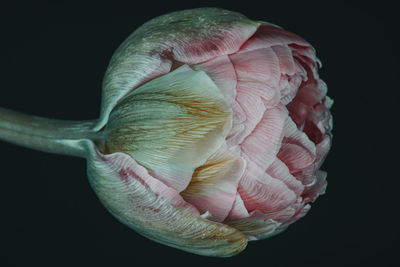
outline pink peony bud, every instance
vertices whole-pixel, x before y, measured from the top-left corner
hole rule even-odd
[[[252,21],[237,13],[212,7],[174,12],[151,20],[132,33],[118,49],[112,58],[104,79],[100,119],[94,122],[66,123],[31,117],[0,109],[0,137],[5,140],[47,151],[87,157],[89,181],[105,207],[120,221],[141,234],[155,241],[193,253],[211,256],[231,256],[244,249],[248,240],[259,240],[279,233],[308,212],[310,205],[326,189],[326,172],[319,170],[331,146],[332,119],[329,109],[333,102],[326,94],[328,89],[317,73],[319,62],[311,45],[300,37],[269,23]]]

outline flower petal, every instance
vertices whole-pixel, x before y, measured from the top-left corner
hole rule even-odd
[[[272,49],[275,53],[278,58],[279,62],[280,72],[283,74],[292,75],[295,73],[296,69],[295,63],[293,57],[291,50],[287,45],[276,45],[271,47]]]
[[[232,136],[236,134],[243,129],[242,123],[246,120],[246,116],[243,110],[240,106],[238,102],[236,102],[237,80],[236,73],[232,63],[228,56],[220,56],[205,62],[190,66],[196,70],[202,70],[206,72],[215,83],[225,97],[226,101],[230,104],[233,112],[233,124],[231,132],[229,135]]]
[[[281,181],[291,190],[299,197],[304,190],[304,187],[301,182],[296,179],[290,172],[289,168],[278,158],[275,159],[275,160],[266,171],[270,176],[277,179]]]
[[[95,130],[103,128],[107,121],[109,113],[122,97],[145,82],[169,72],[173,64],[173,60],[188,64],[194,64],[205,61],[218,56],[230,54],[236,52],[247,39],[254,34],[259,24],[250,20],[238,13],[216,8],[199,8],[174,12],[155,18],[144,24],[130,35],[120,46],[114,54],[107,69],[103,83],[101,113],[99,122]]]
[[[268,24],[263,24],[259,26],[256,32],[249,41],[245,43],[241,49],[244,50],[252,50],[257,49],[261,47],[270,47],[274,46],[281,45],[297,44],[298,46],[311,47],[311,45],[302,38],[296,35],[281,28]]]
[[[320,169],[320,168],[326,157],[329,151],[331,146],[332,138],[330,135],[326,134],[323,138],[321,142],[316,145],[316,158],[314,163],[315,165],[315,169]]]
[[[220,56],[205,62],[192,66],[194,70],[201,70],[206,72],[208,76],[212,79],[225,97],[230,105],[235,101],[236,95],[236,89],[237,79],[236,75],[235,70],[231,61],[228,56]]]
[[[225,223],[229,225],[242,232],[247,237],[249,241],[258,240],[266,238],[272,234],[281,224],[273,220],[265,220],[261,218],[249,217],[250,218],[245,218],[237,220],[227,222]]]
[[[287,187],[284,183],[277,179],[275,179],[270,176],[256,164],[244,156],[247,163],[246,170],[239,184],[238,191],[243,201],[246,208],[249,212],[256,210],[264,214],[279,211],[291,205],[295,201],[297,197],[295,193]]]
[[[309,73],[308,79],[306,82],[302,83],[300,87],[299,88],[298,93],[296,96],[296,101],[299,101],[305,104],[310,107],[312,107],[316,104],[321,102],[326,95],[327,91],[327,87],[325,83],[321,80],[320,79],[316,79]]]
[[[298,90],[303,83],[304,82],[308,80],[307,72],[306,71],[304,67],[295,59],[294,62],[294,66],[295,70],[293,75],[281,75],[280,82],[280,86],[281,90],[280,95],[281,93],[281,104],[286,105],[292,101],[296,96],[298,92]]]
[[[266,220],[270,219],[278,222],[283,223],[287,221],[295,215],[296,211],[296,210],[293,206],[294,203],[291,203],[293,204],[281,210],[274,212],[269,213],[267,214],[263,214],[263,216],[265,219]]]
[[[280,76],[279,62],[277,56],[272,48],[267,47],[263,47],[256,50],[252,50],[248,51],[244,50],[240,50],[238,53],[230,55],[230,58],[236,71],[237,75],[238,81],[245,81],[258,82],[272,88],[277,88]],[[247,42],[251,42],[251,38],[250,40]]]
[[[313,164],[292,174],[308,188],[310,188],[314,186],[318,181],[322,175],[317,173],[321,166],[329,150],[331,145],[331,141],[332,137],[328,134],[323,137],[323,139],[320,143],[316,145],[316,156],[315,160]],[[326,188],[326,183],[325,186]]]
[[[308,187],[306,187],[305,191],[303,194],[304,202],[306,203],[310,202],[314,202],[316,198],[320,195],[324,194],[327,184],[326,180],[327,174],[325,171],[317,170],[316,173],[316,181],[312,186]]]
[[[298,89],[303,81],[303,77],[299,74],[295,74],[295,75],[289,77],[286,75],[281,75],[280,83],[281,93],[280,91],[281,96],[280,100],[281,104],[286,106],[289,103],[294,99],[298,91]]]
[[[261,120],[266,109],[264,104],[261,98],[249,92],[239,91],[237,93],[237,102],[240,108],[238,110],[243,112],[246,118],[241,124],[235,124],[238,129],[235,134],[231,134],[229,138],[228,143],[234,146],[242,143],[245,138],[253,131],[256,126]]]
[[[233,206],[226,219],[226,221],[230,221],[244,218],[249,217],[249,214],[239,193],[237,193],[236,196]]]
[[[240,156],[240,149],[237,147],[229,147],[224,145],[215,153],[201,166],[196,169],[194,173],[191,181],[187,188],[181,193],[185,200],[198,208],[202,212],[209,212],[213,221],[221,222],[225,219],[232,208],[237,192],[237,188],[239,181],[242,176],[245,169],[245,162]]]
[[[92,142],[87,142],[88,156],[88,174],[90,184],[108,211],[114,215],[121,222],[144,236],[157,242],[193,253],[202,255],[226,257],[237,253],[245,248],[247,241],[244,235],[232,227],[202,218],[194,207],[184,201],[177,191],[167,186],[150,175],[147,170],[127,155],[123,153],[104,155],[97,151]]]
[[[268,110],[264,114],[260,122],[249,136],[244,141],[241,145],[242,152],[247,155],[250,160],[256,163],[259,167],[265,171],[275,159],[280,148],[284,132],[284,127],[288,114],[286,108],[280,105]]]
[[[289,111],[289,113],[291,118],[296,124],[299,127],[303,126],[305,122],[308,117],[310,112],[312,112],[312,108],[303,103],[299,101],[296,101],[296,97],[286,106]]]
[[[308,211],[310,210],[311,206],[307,204],[308,205],[302,204],[300,204],[296,209],[296,211],[294,215],[289,219],[284,222],[280,227],[286,227],[291,224],[298,220],[299,219],[305,216]]]
[[[195,71],[185,65],[172,72],[149,82],[137,89],[127,96],[118,104],[110,115],[110,120],[105,129],[106,135],[106,147],[108,152],[124,152],[130,154],[135,160],[149,169],[151,174],[180,192],[186,188],[190,181],[194,170],[205,162],[224,142],[230,130],[232,121],[232,110],[215,84],[203,71]]]
[[[308,166],[314,162],[316,155],[316,149],[314,143],[310,141],[306,134],[297,129],[297,127],[290,117],[286,120],[285,131],[285,137],[283,138],[282,145],[278,154],[278,158],[287,165],[289,169],[293,172],[304,168]]]

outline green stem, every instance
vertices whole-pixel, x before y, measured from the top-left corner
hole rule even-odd
[[[35,149],[47,152],[81,157],[85,157],[86,154],[82,144],[84,140],[95,140],[100,137],[98,133],[92,129],[96,124],[97,120],[89,121],[69,121],[50,119],[28,115],[13,111],[0,107],[0,139],[12,143],[26,147]]]

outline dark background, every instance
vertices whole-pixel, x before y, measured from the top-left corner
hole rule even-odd
[[[328,192],[316,201],[308,215],[290,227],[282,234],[266,240],[249,243],[247,249],[235,257],[224,259],[202,257],[190,254],[147,240],[121,224],[104,209],[89,186],[86,176],[86,165],[83,159],[47,154],[0,142],[0,245],[0,266],[192,266],[242,266],[389,266],[396,265],[399,238],[398,193],[399,184],[397,147],[399,133],[395,126],[399,121],[397,116],[399,55],[395,36],[399,34],[393,6],[378,7],[337,2],[333,4],[310,4],[301,0],[295,4],[284,1],[259,5],[247,1],[234,3],[189,1],[185,4],[147,1],[122,4],[111,1],[107,4],[82,4],[73,6],[60,3],[25,5],[2,4],[0,10],[0,106],[36,115],[61,119],[96,119],[99,113],[102,78],[112,53],[131,32],[147,20],[174,10],[208,6],[216,6],[238,11],[251,18],[272,22],[300,35],[313,44],[323,64],[320,74],[328,85],[330,95],[335,101],[332,111],[334,118],[334,140],[332,149],[323,167],[328,173]]]

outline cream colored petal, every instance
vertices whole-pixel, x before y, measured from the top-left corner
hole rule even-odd
[[[109,152],[124,152],[129,154],[137,161],[149,169],[152,175],[179,191],[184,190],[189,183],[195,169],[206,161],[223,143],[231,128],[232,122],[232,110],[219,89],[204,71],[195,71],[186,65],[183,66],[168,74],[148,82],[127,96],[118,104],[110,115],[110,119],[106,129],[106,145]]]

